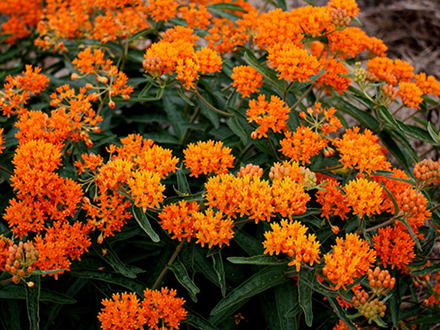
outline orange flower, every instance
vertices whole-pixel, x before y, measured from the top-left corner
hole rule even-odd
[[[196,231],[195,236],[197,239],[196,243],[200,243],[202,247],[209,242],[209,249],[214,245],[219,245],[220,248],[224,244],[229,245],[229,241],[233,238],[234,234],[232,229],[234,225],[233,221],[230,219],[223,220],[221,212],[214,213],[214,209],[210,208],[203,213],[199,212],[194,212],[193,215],[194,227]]]
[[[249,38],[249,34],[246,30],[246,26],[242,26],[237,28],[233,22],[225,18],[214,18],[212,21],[214,27],[208,30],[209,34],[205,36],[206,41],[208,41],[208,48],[212,49],[216,51],[221,54],[231,52],[233,51],[235,47],[245,44]]]
[[[258,16],[255,28],[255,32],[254,41],[256,45],[261,48],[265,48],[277,44],[282,44],[287,42],[292,43],[298,47],[302,47],[303,31],[297,19],[293,17],[293,13],[284,11],[280,8],[262,14]]]
[[[265,240],[262,245],[266,248],[264,253],[274,254],[278,255],[280,252],[288,254],[292,261],[288,264],[289,266],[296,265],[296,270],[299,271],[302,264],[308,263],[312,267],[315,261],[319,264],[320,244],[316,239],[315,234],[306,235],[307,230],[308,228],[297,221],[294,222],[285,220],[281,220],[281,226],[277,223],[272,223],[271,226],[272,232],[264,232]]]
[[[92,49],[87,47],[84,51],[80,52],[77,56],[72,62],[74,65],[75,69],[79,70],[81,73],[90,74],[97,73],[99,66],[106,64],[106,62],[104,59],[104,53],[99,49],[94,49],[92,55]]]
[[[383,201],[383,189],[378,183],[374,181],[370,181],[364,178],[358,178],[349,182],[343,189],[345,191],[347,204],[353,208],[354,214],[358,214],[361,219],[364,213],[368,216],[372,214],[380,214],[380,206]]]
[[[209,178],[207,183],[205,184],[207,205],[218,208],[222,212],[229,218],[235,218],[239,212],[240,216],[247,215],[258,223],[259,220],[265,220],[269,221],[274,211],[274,207],[272,204],[272,199],[271,188],[268,181],[261,179],[257,176],[244,175],[239,178],[234,177],[233,174],[223,174]]]
[[[345,239],[336,237],[336,245],[332,246],[333,250],[325,255],[324,256],[326,266],[323,269],[323,274],[333,283],[337,284],[336,289],[340,288],[342,286],[345,290],[345,285],[353,283],[355,278],[357,278],[362,275],[366,274],[372,263],[374,263],[376,258],[376,252],[370,248],[368,242],[359,237],[357,234],[347,233]]]
[[[380,260],[380,264],[385,265],[383,266],[391,265],[392,268],[397,267],[402,270],[406,269],[406,266],[414,259],[415,255],[414,250],[415,242],[407,231],[405,231],[398,227],[391,227],[390,226],[383,228],[379,228],[378,233],[372,237],[374,244],[374,248]]]
[[[84,164],[80,161],[79,160],[75,162],[75,166],[79,169],[77,171],[79,175],[86,172],[87,169],[90,169],[93,173],[98,167],[102,166],[104,160],[102,156],[98,154],[98,155],[92,153],[90,154],[85,154],[81,155],[82,160],[83,158]]]
[[[188,89],[195,88],[194,81],[198,80],[199,76],[198,72],[200,69],[200,65],[194,62],[194,59],[189,58],[184,59],[178,59],[176,68],[177,78],[179,81],[183,82],[183,85]]]
[[[336,187],[340,187],[340,183],[334,179],[330,179],[326,183],[321,186],[324,190],[319,190],[316,194],[317,202],[322,205],[322,210],[321,217],[325,217],[329,220],[329,216],[338,216],[342,219],[346,219],[348,217],[346,215],[350,210],[347,204],[346,198],[344,194]]]
[[[418,229],[423,225],[425,221],[431,217],[431,213],[428,209],[428,201],[422,193],[418,191],[411,187],[407,187],[400,195],[395,196],[396,201],[403,215],[407,220],[416,235],[418,233]],[[397,224],[403,228],[403,224]]]
[[[140,304],[140,302],[135,293],[128,294],[125,292],[121,294],[117,293],[112,295],[112,300],[106,298],[101,301],[104,307],[98,315],[98,320],[102,323],[100,328],[107,330],[136,330],[141,328],[147,321]]]
[[[325,71],[317,80],[317,84],[325,86],[326,88],[330,87],[334,89],[338,94],[343,94],[344,92],[349,86],[351,82],[350,78],[343,76],[348,74],[349,72],[348,68],[341,62],[333,58],[324,58],[319,61],[324,68],[325,66]]]
[[[199,174],[203,174],[207,175],[212,172],[216,174],[227,173],[227,168],[233,165],[234,158],[231,154],[231,149],[227,147],[223,147],[223,143],[219,141],[217,142],[210,140],[206,142],[199,141],[197,144],[190,143],[183,152],[185,156],[184,162],[187,168],[189,168],[191,172],[190,176],[194,176],[197,178]]]
[[[327,5],[330,8],[339,8],[344,9],[347,13],[348,16],[353,18],[354,17],[358,16],[359,12],[359,8],[355,0],[330,0]]]
[[[177,13],[178,2],[174,0],[149,0],[150,5],[145,9],[151,16],[153,20],[157,22],[161,20],[167,21],[171,18],[175,17]]]
[[[145,299],[141,302],[143,316],[146,318],[148,326],[152,329],[158,329],[158,325],[162,327],[165,326],[168,330],[179,329],[180,322],[185,319],[187,313],[183,307],[185,300],[182,298],[176,298],[176,291],[173,289],[169,290],[168,288],[161,288],[161,291],[155,290],[145,289],[144,294]]]
[[[421,91],[419,87],[417,87],[416,83],[410,82],[400,82],[399,85],[398,95],[399,95],[405,105],[411,108],[415,108],[420,109],[420,102],[421,104],[423,100],[422,98],[423,94],[422,89]]]
[[[203,74],[212,73],[221,71],[222,62],[222,58],[213,50],[205,47],[203,47],[194,53],[193,58],[194,62],[201,67],[197,70]]]
[[[415,76],[415,82],[418,87],[422,90],[423,94],[431,94],[436,96],[440,96],[440,81],[436,80],[434,76],[428,76],[427,77],[425,73],[421,73]]]
[[[278,77],[288,81],[297,81],[304,82],[309,80],[312,75],[316,75],[322,67],[318,60],[312,55],[308,54],[307,50],[300,48],[292,43],[276,44],[268,48],[268,66],[279,72]]]
[[[286,156],[291,158],[292,160],[297,161],[303,164],[310,163],[310,158],[313,156],[318,154],[323,148],[327,146],[327,140],[323,139],[318,133],[312,131],[312,129],[308,127],[304,127],[301,123],[301,126],[297,128],[295,132],[286,131],[284,139],[280,141],[281,147],[280,151]]]
[[[376,57],[369,60],[367,64],[368,71],[373,74],[379,79],[383,80],[389,84],[394,85],[397,83],[397,78],[393,72],[394,65],[393,60],[386,57]]]
[[[263,77],[257,70],[250,66],[246,66],[242,65],[243,66],[237,66],[233,68],[233,73],[230,78],[234,80],[232,84],[233,87],[236,87],[238,92],[242,94],[242,97],[249,97],[251,93],[258,92],[263,83]]]
[[[273,202],[274,208],[275,206],[274,212],[280,213],[282,217],[288,217],[290,218],[294,215],[302,214],[306,212],[306,203],[310,200],[310,196],[304,191],[304,187],[302,184],[295,182],[291,177],[287,176],[282,178],[278,178],[273,181],[272,190]]]
[[[197,202],[187,202],[183,200],[178,203],[174,203],[169,205],[164,206],[163,211],[159,215],[160,220],[159,222],[163,229],[173,234],[172,238],[180,241],[186,238],[190,243],[191,237],[195,237],[194,220],[192,216],[195,212],[199,211],[199,206]]]
[[[370,40],[366,33],[359,28],[355,27],[348,27],[341,31],[336,31],[328,35],[329,43],[329,49],[331,53],[344,59],[350,56],[354,57],[361,52],[367,49],[370,43]]]
[[[249,108],[246,113],[248,117],[247,121],[251,122],[255,121],[260,126],[250,135],[255,138],[258,134],[258,138],[267,137],[267,132],[271,129],[275,132],[280,132],[286,128],[290,110],[286,103],[278,97],[272,95],[271,98],[270,103],[265,100],[265,95],[260,95],[257,101],[252,99],[249,103]]]
[[[210,23],[210,20],[212,16],[207,10],[205,6],[201,4],[198,5],[198,8],[195,8],[196,4],[194,3],[190,3],[189,6],[183,6],[179,9],[179,13],[181,13],[181,18],[186,20],[186,25],[190,28],[206,29]]]
[[[4,130],[2,127],[0,130],[0,154],[4,151],[2,150],[6,148],[3,145],[5,141],[5,140],[2,135]]]
[[[183,40],[193,44],[198,40],[201,39],[196,35],[194,35],[194,30],[191,28],[183,26],[178,25],[173,28],[169,28],[164,32],[160,35],[162,36],[164,41],[169,42],[174,42],[179,40]]]
[[[348,326],[341,320],[339,320],[339,321],[335,326],[333,329],[334,330],[349,330]],[[360,328],[356,325],[355,325],[358,330],[360,330]]]
[[[304,6],[293,9],[290,14],[290,22],[298,24],[301,28],[303,34],[313,37],[320,36],[325,32],[326,28],[328,32],[330,29],[330,12],[327,7],[311,6]]]
[[[97,195],[97,205],[93,205],[88,198],[85,198],[81,208],[87,211],[86,218],[88,223],[94,231],[96,229],[102,231],[101,235],[99,239],[101,244],[103,239],[109,236],[113,236],[115,231],[116,232],[120,231],[122,226],[126,223],[126,220],[132,217],[131,213],[127,210],[131,205],[130,201],[124,200],[124,197],[115,192],[106,191]]]
[[[129,193],[134,200],[135,205],[143,208],[144,212],[149,208],[158,207],[160,202],[166,197],[162,194],[166,187],[159,182],[161,178],[159,174],[148,170],[140,170],[132,172],[132,176],[128,178],[127,183],[130,189]]]
[[[333,142],[340,153],[340,162],[344,165],[344,169],[349,168],[358,169],[361,173],[364,172],[371,173],[372,171],[383,170],[387,170],[390,168],[390,164],[388,163],[380,145],[378,142],[379,140],[370,130],[365,129],[364,133],[359,133],[360,129],[359,127],[355,127],[346,131],[342,139],[337,140]]]

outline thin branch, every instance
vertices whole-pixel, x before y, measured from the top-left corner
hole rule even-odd
[[[186,241],[183,239],[176,248],[175,252],[173,254],[167,264],[163,269],[162,271],[156,280],[152,288],[152,290],[155,290],[159,285],[162,279],[165,275],[168,270],[168,266],[171,266],[176,258],[183,247],[183,246]]]

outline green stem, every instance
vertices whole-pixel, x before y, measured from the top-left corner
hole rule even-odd
[[[294,105],[290,107],[291,110],[295,109],[309,93],[312,91],[314,85],[313,82],[310,86],[304,93],[295,103]]]
[[[15,174],[2,166],[0,166],[0,170],[5,172],[12,176],[13,175]]]
[[[386,221],[381,223],[381,224],[371,227],[365,230],[366,232],[370,232],[375,230],[386,226],[395,222],[400,216],[395,216]]]
[[[194,113],[190,119],[190,123],[194,123],[194,122],[198,116],[201,110],[201,108],[202,107],[198,106],[195,111]],[[188,137],[190,133],[191,128],[187,128],[185,131],[185,132],[180,141],[180,145],[182,146]]]
[[[404,107],[403,103],[401,106],[392,113],[393,116],[397,114],[400,110],[404,108]]]
[[[417,109],[417,110],[408,116],[404,119],[401,121],[404,122],[411,118],[419,112],[420,112],[420,109]]]
[[[176,248],[175,252],[173,254],[167,264],[163,269],[162,271],[156,280],[152,288],[152,290],[155,290],[159,285],[162,279],[165,275],[168,270],[168,266],[171,266],[174,261],[177,257],[182,248],[183,248],[184,244],[186,241],[183,239]]]
[[[266,0],[263,5],[259,10],[257,14],[257,16],[258,18],[260,14],[264,11],[267,6],[271,1],[272,0]]]
[[[235,116],[234,115],[223,111],[216,108],[204,99],[200,93],[196,90],[188,90],[188,91],[193,93],[197,95],[201,100],[206,105],[211,109],[216,112],[225,116],[231,117]]]

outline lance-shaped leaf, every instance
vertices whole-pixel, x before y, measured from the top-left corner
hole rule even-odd
[[[187,271],[183,264],[178,260],[175,260],[172,265],[167,265],[168,268],[172,270],[180,284],[186,288],[191,298],[194,302],[197,302],[197,299],[196,294],[200,292],[200,290],[195,284],[189,276]]]
[[[213,267],[217,275],[219,286],[220,286],[223,297],[225,297],[226,293],[226,289],[225,272],[222,259],[221,252],[219,252],[212,255],[213,263]]]
[[[136,220],[139,225],[152,240],[154,242],[159,242],[160,240],[159,236],[157,235],[151,226],[151,225],[145,213],[142,209],[133,205],[132,211],[134,216]]]
[[[244,300],[252,297],[272,287],[286,282],[284,271],[286,270],[286,266],[275,266],[269,267],[263,269],[249,278],[239,286],[233,290],[217,304],[211,312],[211,316],[221,312],[226,309],[238,304]]]
[[[27,310],[30,326],[29,330],[39,330],[40,315],[39,312],[40,288],[40,276],[32,276],[31,279],[35,286],[29,287],[25,282],[24,285],[26,293],[26,302]]]
[[[311,327],[313,322],[312,299],[313,290],[310,285],[313,281],[315,275],[313,271],[310,271],[303,268],[300,270],[298,282],[299,299],[299,303],[304,312],[306,324]]]
[[[228,257],[227,260],[232,263],[235,264],[245,264],[264,265],[280,265],[281,262],[277,260],[274,256],[264,255],[256,255],[258,256],[246,257]]]

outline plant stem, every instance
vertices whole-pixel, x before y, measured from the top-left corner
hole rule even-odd
[[[152,288],[152,290],[155,290],[159,285],[162,279],[165,275],[168,270],[168,266],[171,266],[174,261],[177,257],[183,246],[186,241],[184,240],[182,240],[176,248],[175,252],[173,254],[167,264],[163,269],[162,271],[156,280]]]
[[[135,7],[136,6],[133,6],[132,4],[130,5],[131,7],[134,11],[141,19],[147,26],[151,28],[152,27],[150,23],[139,13]]]
[[[190,119],[190,123],[194,123],[194,122],[198,116],[201,110],[201,108],[202,107],[198,106],[195,111],[194,113]],[[187,128],[185,131],[185,132],[180,141],[180,145],[182,146],[188,137],[190,133],[191,128]]]
[[[370,232],[375,230],[386,226],[390,224],[391,224],[401,216],[395,216],[386,221],[381,223],[381,224],[375,226],[370,228],[366,229],[366,232]]]
[[[421,111],[418,109],[417,110],[401,121],[404,122],[411,118],[419,112]]]
[[[13,175],[15,174],[2,166],[0,166],[0,170],[5,172],[12,176]]]
[[[193,93],[197,95],[201,100],[204,103],[211,109],[216,112],[225,116],[231,117],[235,116],[234,115],[223,111],[216,108],[204,99],[202,95],[195,89],[196,90],[188,90],[188,91]]]
[[[311,91],[313,88],[314,84],[312,83],[310,86],[304,93],[295,103],[294,105],[290,107],[291,110],[295,109],[302,101]]]

